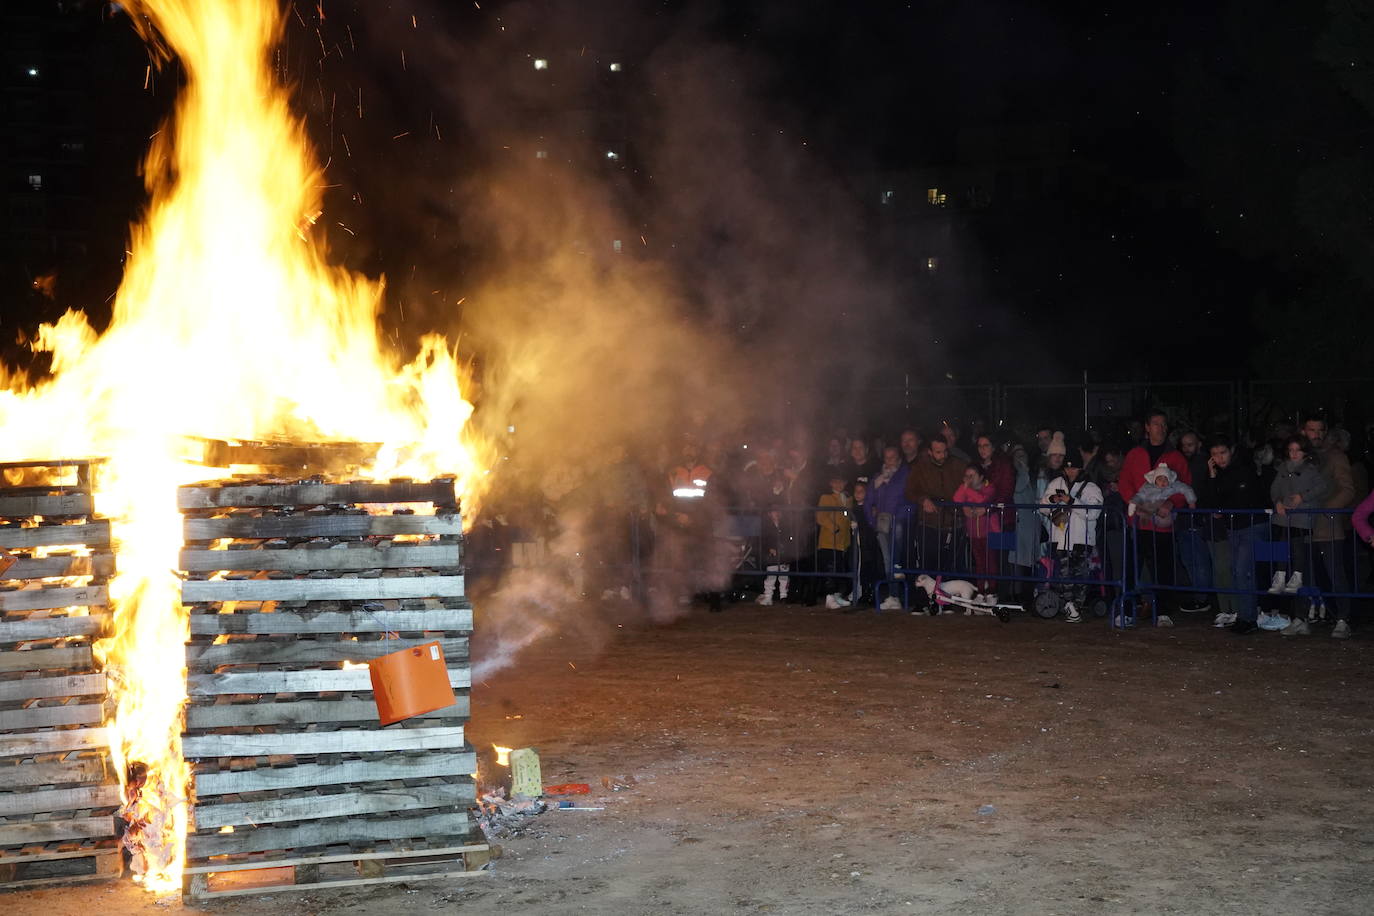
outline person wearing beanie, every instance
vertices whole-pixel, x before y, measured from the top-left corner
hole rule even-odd
[[[1092,561],[1097,549],[1098,527],[1103,497],[1100,487],[1084,472],[1080,455],[1066,456],[1061,474],[1049,484],[1041,501],[1047,508],[1040,511],[1047,517],[1050,546],[1056,556],[1059,577],[1078,581],[1058,589],[1065,598],[1065,620],[1070,623],[1081,623],[1088,596],[1088,585],[1083,581],[1093,577]]]

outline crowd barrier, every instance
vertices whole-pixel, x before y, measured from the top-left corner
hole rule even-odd
[[[575,552],[570,572],[578,591],[592,595],[616,591],[641,599],[657,588],[688,595],[766,589],[771,598],[812,603],[836,592],[857,607],[864,597],[875,612],[891,596],[906,610],[926,601],[913,591],[922,575],[941,582],[963,580],[1048,619],[1060,615],[1070,602],[1086,617],[1108,617],[1113,628],[1153,623],[1177,606],[1239,613],[1250,602],[1265,610],[1291,610],[1295,602],[1318,617],[1344,618],[1374,605],[1374,555],[1350,528],[1351,510],[1295,509],[1289,511],[1177,509],[1168,528],[1147,528],[1120,505],[1063,507],[1068,550],[1055,550],[1053,514],[1061,508],[1037,503],[970,504],[939,500],[937,517],[925,516],[912,506],[878,524],[859,523],[851,506],[789,506],[770,510],[697,506],[688,513],[618,516],[619,521],[598,520],[596,549]],[[550,565],[556,551],[517,538],[506,550],[508,565]],[[983,537],[970,537],[964,509],[987,510],[999,523]]]

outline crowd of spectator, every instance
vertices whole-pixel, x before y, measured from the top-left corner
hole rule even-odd
[[[686,435],[647,466],[621,459],[606,480],[574,488],[555,509],[600,518],[591,566],[622,570],[629,551],[638,551],[646,570],[706,571],[669,586],[681,601],[702,594],[715,609],[739,582],[750,583],[758,603],[819,603],[846,612],[874,601],[886,608],[902,607],[904,571],[928,570],[973,581],[986,602],[1030,603],[1046,578],[1064,580],[1062,618],[1071,623],[1084,619],[1092,580],[1141,582],[1165,614],[1214,612],[1213,623],[1243,635],[1265,628],[1301,636],[1327,620],[1336,639],[1350,636],[1351,592],[1370,591],[1367,545],[1374,545],[1368,518],[1374,507],[1366,461],[1350,461],[1350,435],[1315,415],[1240,442],[1187,429],[1171,431],[1166,414],[1155,411],[1115,442],[1091,430],[1069,433],[1045,425],[1020,439],[978,422],[871,437],[837,429],[820,447],[781,438],[755,440],[733,447],[701,435]],[[1283,555],[1259,562],[1262,545],[1287,544]],[[633,531],[605,520],[629,517]],[[1255,578],[1273,568],[1270,582]]]

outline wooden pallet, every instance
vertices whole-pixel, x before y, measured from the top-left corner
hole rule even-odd
[[[93,517],[91,460],[0,463],[0,478],[12,485],[0,487],[0,542],[13,562],[0,573],[0,888],[110,879],[122,873],[122,857],[115,838],[115,813],[121,801],[103,724],[108,712],[106,677],[97,670],[91,644],[107,633],[111,618],[107,582],[115,570],[108,522]]]
[[[184,896],[196,901],[243,894],[466,875],[482,848],[467,811],[475,799],[475,757],[465,739],[469,682],[468,638],[473,623],[461,571],[461,528],[451,480],[335,483],[252,478],[182,487],[177,501],[185,514],[182,599],[192,615],[186,657],[189,695],[182,753],[192,764],[192,820]],[[434,640],[440,643],[457,700],[453,706],[383,728],[379,725],[366,662],[380,655]],[[386,514],[370,514],[359,506],[371,504]]]

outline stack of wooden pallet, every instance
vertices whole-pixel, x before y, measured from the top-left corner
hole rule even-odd
[[[195,901],[249,894],[470,875],[485,862],[489,850],[467,815],[474,798],[475,756],[465,742],[463,727],[468,714],[470,606],[464,598],[459,520],[452,481],[369,483],[235,479],[179,489],[186,545],[179,564],[188,575],[181,595],[191,614],[184,755],[193,765],[193,804],[185,895]],[[457,704],[386,728],[380,727],[365,661],[434,640],[441,644]]]
[[[113,878],[123,871],[113,815],[121,801],[102,723],[106,715],[106,681],[92,657],[92,642],[106,633],[109,623],[107,580],[115,574],[109,522],[93,517],[90,461],[12,462],[0,465],[0,547],[9,555],[0,560],[0,769],[0,889]]]

